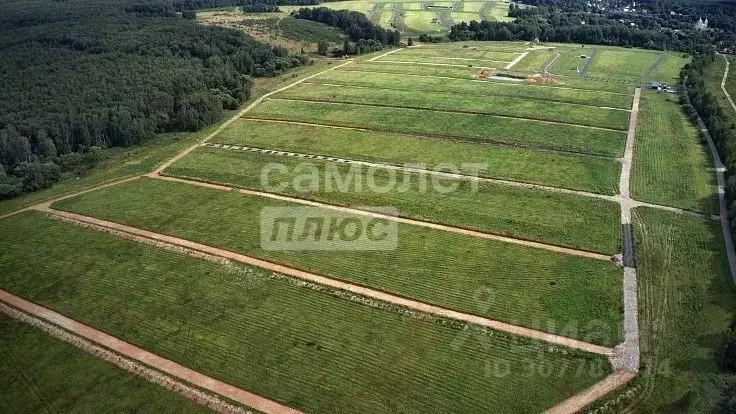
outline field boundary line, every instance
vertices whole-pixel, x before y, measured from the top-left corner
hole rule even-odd
[[[151,174],[150,178],[181,183],[223,191],[235,191],[241,194],[300,204],[357,215],[375,218],[379,218],[400,223],[474,237],[549,251],[557,253],[597,260],[612,262],[612,256],[591,251],[566,247],[558,245],[544,243],[525,239],[499,235],[481,231],[423,220],[408,218],[404,216],[394,216],[311,200],[272,193],[263,191],[253,190],[193,179]]]
[[[270,118],[261,116],[255,117],[245,115],[242,119],[263,122],[286,123],[309,126],[337,128],[367,132],[376,132],[417,138],[421,139],[438,140],[449,142],[454,142],[465,143],[484,146],[501,146],[509,148],[513,148],[545,153],[550,153],[570,155],[574,156],[602,158],[609,160],[616,160],[616,157],[599,153],[583,153],[571,150],[555,148],[548,148],[529,145],[521,143],[496,140],[470,136],[456,136],[445,134],[437,134],[428,132],[422,133],[416,133],[397,131],[389,129],[373,127],[369,128],[346,125],[337,125],[315,122],[291,120],[282,118]],[[615,131],[623,134],[624,131]]]
[[[721,216],[712,214],[670,206],[652,203],[636,200],[632,198],[631,203],[632,208],[641,207],[645,207],[667,211],[680,214],[684,214],[693,216],[698,217],[704,220],[719,220]]]
[[[529,54],[529,51],[525,51],[527,52],[524,52],[520,55],[516,57],[513,61],[509,62],[504,68],[505,70],[509,70],[511,69]]]
[[[8,316],[26,324],[30,325],[63,342],[67,343],[91,355],[116,366],[134,375],[164,388],[169,391],[175,392],[196,403],[222,413],[240,413],[244,414],[248,412],[245,408],[233,405],[212,394],[207,393],[175,379],[170,376],[104,348],[58,326],[21,311],[0,301],[0,311]]]
[[[475,93],[460,92],[456,92],[445,90],[439,90],[435,92],[466,97],[503,97],[511,99],[537,102],[541,101],[555,103],[592,108],[625,112],[630,112],[630,109],[610,107],[558,100],[540,97],[538,98],[499,93],[483,93],[479,94]],[[307,81],[303,85],[312,85],[338,87],[345,88],[366,89],[391,91],[414,92],[410,89],[392,88],[376,86],[370,86],[340,83],[311,82]],[[431,92],[429,91],[421,91],[424,92]]]
[[[33,210],[38,204],[49,204],[69,198],[84,194],[101,189],[119,184],[134,180],[140,178],[143,174],[137,174],[135,175],[106,182],[99,185],[89,187],[76,192],[72,192],[64,195],[49,198],[19,209],[0,215],[0,219],[12,216],[26,211]]]
[[[710,133],[706,127],[701,117],[696,113],[696,119],[700,132],[706,140],[712,157],[717,179],[717,190],[719,198],[720,219],[723,236],[732,281],[736,286],[736,250],[735,250],[728,217],[728,205],[725,196],[725,180],[724,173],[726,170],[721,160],[714,142]],[[683,84],[683,94],[687,105],[692,107],[686,85],[687,78]]]
[[[555,51],[555,55],[548,61],[543,69],[543,73],[545,74],[549,74],[550,72],[549,71],[553,66],[561,55],[560,53]]]
[[[499,81],[493,80],[484,80],[472,78],[456,77],[435,75],[415,74],[377,71],[364,70],[336,70],[336,72],[349,73],[354,72],[358,73],[395,75],[421,77],[454,80],[462,80],[471,82],[498,83],[508,85],[542,88],[554,88],[568,90],[572,90],[588,92],[595,94],[609,94],[633,97],[633,94],[628,93],[605,91],[595,91],[595,90],[561,86],[557,86],[533,84],[522,82]],[[381,63],[380,61],[375,63]],[[360,67],[359,65],[355,67]]]
[[[307,153],[302,153],[229,144],[207,142],[202,144],[203,147],[237,151],[255,152],[270,155],[320,160],[344,164],[351,164],[410,172],[420,174],[427,174],[436,175],[458,180],[473,180],[495,184],[530,189],[535,189],[566,194],[600,199],[617,203],[620,201],[618,195],[609,195],[565,188],[518,181],[478,176],[473,176],[460,173],[454,173],[402,166],[345,158]]]
[[[220,381],[185,367],[173,361],[164,358],[70,318],[0,289],[0,301],[67,330],[83,338],[100,345],[126,357],[154,368],[174,377],[184,380],[198,387],[215,393],[237,402],[265,413],[284,414],[296,414],[301,413],[293,408],[288,407]]]
[[[726,55],[718,54],[722,56],[725,62],[725,68],[721,83],[720,85],[723,92],[730,104],[735,113],[736,111],[736,104],[727,90],[725,86],[726,85],[730,64]]]
[[[541,331],[510,324],[496,320],[465,313],[422,302],[364,286],[322,276],[277,263],[179,238],[75,213],[53,209],[48,206],[37,206],[36,210],[53,215],[88,224],[104,227],[161,242],[170,244],[235,261],[303,280],[338,289],[417,311],[461,321],[524,337],[610,357],[615,351],[611,348]],[[256,409],[262,409],[252,404],[246,404]],[[0,300],[4,299],[1,295],[4,291],[0,290]]]
[[[591,403],[623,386],[636,376],[636,374],[627,372],[614,372],[602,380],[592,385],[592,386],[545,411],[544,414],[568,414],[577,413]]]
[[[556,125],[564,125],[572,127],[606,131],[622,133],[626,133],[626,129],[617,129],[564,122],[547,120],[535,118],[519,117],[507,115],[502,115],[485,112],[475,111],[427,108],[429,107],[405,106],[400,106],[387,104],[371,103],[360,103],[336,100],[332,101],[314,99],[298,98],[285,98],[273,97],[268,100],[277,101],[304,102],[328,105],[351,105],[382,108],[420,110],[452,114],[482,115],[492,117],[504,119],[510,119]]]
[[[367,60],[369,62],[377,61],[376,60],[389,55],[397,52],[403,49],[404,48],[398,47],[396,48],[391,50],[387,52],[374,57]],[[422,45],[415,45],[413,46],[409,46],[412,47],[419,47]]]
[[[300,79],[292,83],[278,89],[262,95],[232,117],[223,123],[214,131],[191,146],[185,149],[173,157],[159,165],[153,172],[159,173],[171,165],[185,156],[190,152],[200,146],[202,142],[207,141],[221,132],[236,120],[242,117],[248,112],[272,95],[281,92],[315,77],[343,66],[353,63],[353,60],[349,60],[343,63],[325,70]]]

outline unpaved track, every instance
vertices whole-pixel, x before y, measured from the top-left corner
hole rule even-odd
[[[245,108],[219,126],[216,130],[199,141],[181,152],[156,168],[154,172],[159,173],[188,154],[202,144],[218,134],[235,121],[240,118],[259,104],[273,95],[281,92],[308,80],[343,66],[353,63],[354,61],[350,60],[341,64],[303,78],[281,88],[265,94],[254,101]]]
[[[612,256],[593,252],[509,237],[431,222],[388,215],[362,210],[304,199],[265,192],[245,189],[181,178],[151,174],[150,178],[183,183],[196,186],[230,192],[235,191],[242,194],[267,198],[282,201],[301,204],[346,213],[375,218],[379,218],[406,224],[444,231],[463,235],[513,244],[550,251],[558,253],[604,261],[610,261]]]
[[[387,52],[367,60],[368,62],[372,62],[402,50],[402,48],[396,48],[391,50]],[[422,45],[416,45],[414,46],[409,47],[411,48],[415,47],[419,47]]]
[[[726,56],[721,54],[726,64],[723,77],[720,85],[723,92],[730,104],[733,110],[736,112],[736,105],[733,100],[731,96],[727,90],[725,85],[727,81],[730,64]]]
[[[524,58],[530,53],[527,51],[518,56],[512,61],[507,64],[504,68],[505,70],[509,70],[511,69]]]
[[[565,414],[578,412],[593,402],[599,399],[623,386],[636,376],[636,373],[622,372],[615,372],[603,380],[595,384],[589,388],[558,404],[544,412],[546,414]]]
[[[49,309],[40,306],[0,289],[0,301],[71,332],[79,336],[111,350],[125,357],[152,367],[168,375],[185,381],[201,388],[212,392],[265,413],[284,414],[298,414],[299,411],[264,398],[197,372],[137,347],[96,329],[66,317]]]
[[[471,66],[459,64],[440,63],[420,62],[407,61],[385,60],[380,60],[379,62],[391,63],[400,64],[421,65],[426,66],[433,66],[456,67],[466,68],[481,69],[485,69],[494,70],[498,69],[497,67],[475,66]],[[372,59],[368,61],[373,61]]]
[[[381,291],[329,278],[286,266],[222,249],[171,236],[153,232],[78,214],[51,209],[47,206],[37,206],[36,210],[67,219],[126,233],[228,259],[296,278],[360,295],[417,311],[457,320],[521,336],[598,354],[609,356],[613,355],[613,349],[561,336],[526,328],[478,316],[455,311],[429,304],[397,296]],[[246,404],[255,408],[253,404]]]
[[[206,393],[160,372],[149,368],[145,365],[112,352],[59,327],[23,312],[0,301],[0,311],[13,318],[42,330],[52,336],[99,358],[144,379],[159,385],[168,390],[176,392],[198,404],[205,406],[215,411],[223,413],[239,413],[244,414],[250,412],[240,406],[236,406],[225,401],[212,394]]]

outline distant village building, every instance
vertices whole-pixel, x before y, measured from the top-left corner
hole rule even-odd
[[[695,24],[695,28],[701,30],[707,29],[708,27],[708,19],[706,18],[704,22],[701,17],[699,19]]]

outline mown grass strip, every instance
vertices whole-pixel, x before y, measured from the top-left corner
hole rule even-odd
[[[536,151],[511,147],[484,145],[370,131],[363,131],[306,125],[240,119],[213,138],[219,143],[285,150],[303,153],[320,153],[318,155],[339,156],[394,165],[415,164],[425,164],[432,166],[447,163],[460,167],[464,163],[476,163],[486,165],[488,169],[480,171],[481,176],[554,186],[610,194],[616,194],[620,165],[613,159]]]
[[[647,208],[636,208],[634,216],[635,242],[639,295],[639,320],[642,357],[647,369],[637,385],[647,391],[648,398],[638,400],[637,405],[642,412],[659,412],[671,409],[676,401],[679,410],[686,412],[698,411],[715,412],[734,396],[725,384],[734,378],[721,368],[724,361],[726,341],[736,314],[736,289],[731,281],[723,243],[723,236],[719,223],[706,221],[694,217]],[[708,397],[691,399],[692,395]]]
[[[349,65],[344,68],[344,71],[362,71],[386,73],[438,76],[469,80],[479,79],[479,69],[470,67],[454,67],[400,64],[377,61],[364,61],[354,65]],[[607,93],[612,93],[632,96],[634,88],[632,83],[628,82],[604,82],[585,79],[581,79],[566,77],[557,77],[556,83],[539,85],[541,87],[557,87],[596,91]],[[522,77],[527,74],[519,73]],[[554,67],[559,66],[556,62]]]
[[[538,412],[593,383],[611,371],[604,358],[505,335],[420,318],[340,297],[246,266],[225,267],[41,217],[38,213],[26,213],[0,222],[4,238],[0,253],[4,287],[57,311],[168,358],[232,384],[308,412],[418,412],[441,411],[485,412],[512,409],[516,412]],[[519,400],[518,392],[527,392],[535,397]]]
[[[181,396],[104,361],[50,335],[37,328],[14,319],[0,312],[0,384],[3,390],[0,400],[5,412],[121,412],[135,411],[143,407],[158,412],[173,411],[185,413],[203,413],[211,411]],[[12,276],[3,272],[3,284]]]
[[[498,143],[536,148],[614,157],[621,156],[626,135],[621,131],[602,130],[585,127],[499,117],[489,115],[452,113],[417,109],[401,109],[386,107],[368,107],[362,105],[308,102],[270,99],[264,102],[246,114],[246,118],[260,118],[311,122],[351,127],[368,128],[380,131],[421,134],[452,139],[468,140],[477,142]]]
[[[604,93],[588,90],[546,86],[527,83],[516,83],[497,81],[480,81],[472,79],[459,79],[436,77],[429,75],[411,75],[395,76],[389,73],[371,72],[364,72],[340,69],[328,72],[313,79],[313,82],[319,82],[332,84],[401,90],[420,92],[438,92],[476,96],[502,96],[554,102],[559,102],[602,107],[611,107],[629,110],[632,103],[632,97],[627,95]]]
[[[632,178],[632,197],[642,201],[709,213],[718,213],[718,202],[716,190],[715,175],[710,158],[704,145],[700,141],[698,131],[685,114],[675,98],[652,92],[644,92],[641,103]]]
[[[335,181],[330,179],[329,185],[322,179],[316,188],[302,191],[295,186],[305,163],[303,159],[210,148],[202,148],[164,171],[169,175],[231,185],[254,190],[269,191],[262,181],[262,171],[274,163],[286,166],[286,173],[269,174],[268,186],[287,186],[276,193],[346,206],[387,205],[395,206],[402,216],[546,243],[610,254],[619,251],[619,208],[617,203],[583,197],[486,183],[474,184],[469,181],[436,180],[439,185],[433,185],[434,178],[423,175],[306,160],[308,164],[314,165],[320,177],[327,177],[327,170],[337,175],[339,182],[346,182],[354,171],[356,179],[342,189],[333,187]]]
[[[212,189],[198,188],[191,185],[150,179],[142,179],[112,188],[55,203],[53,207],[178,237],[280,263],[312,273],[360,284],[440,306],[541,330],[557,329],[561,326],[579,325],[573,334],[577,340],[591,335],[590,320],[603,321],[610,330],[605,337],[593,337],[586,341],[609,345],[617,344],[620,315],[620,269],[609,263],[405,224],[398,224],[398,247],[394,250],[354,251],[279,251],[262,248],[258,217],[266,207],[293,206],[297,204]],[[474,297],[482,288],[496,292],[488,309],[480,309]],[[341,217],[352,217],[346,213],[334,213]]]
[[[308,84],[295,87],[274,96],[275,98],[298,99],[321,101],[393,106],[407,108],[443,110],[504,116],[623,130],[628,128],[628,112],[566,104],[558,102],[553,104],[548,102],[497,96],[492,99],[482,96],[473,96],[424,91],[420,95],[413,91],[406,91],[369,87],[360,87]]]

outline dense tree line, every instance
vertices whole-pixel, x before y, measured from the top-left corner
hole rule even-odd
[[[292,13],[295,18],[315,21],[339,28],[348,35],[352,42],[346,42],[343,48],[343,53],[348,54],[358,54],[381,49],[385,45],[398,45],[400,42],[400,32],[393,30],[387,30],[371,22],[363,13],[345,10],[335,10],[324,7],[316,8],[302,8]]]
[[[517,18],[514,22],[503,22],[489,21],[461,23],[452,27],[449,36],[452,41],[469,40],[538,40],[546,42],[566,42],[649,48],[649,49],[674,50],[697,53],[704,51],[713,42],[709,32],[696,30],[691,27],[680,31],[664,28],[655,24],[649,25],[632,25],[604,15],[584,12],[563,12],[553,6],[543,6],[532,8],[511,7],[509,16]]]
[[[102,148],[141,143],[156,132],[196,130],[219,119],[224,109],[233,109],[249,97],[252,77],[277,75],[292,67],[309,62],[305,55],[289,55],[285,50],[260,43],[238,31],[214,27],[205,27],[177,16],[171,1],[130,2],[118,1],[114,6],[89,4],[97,13],[79,12],[76,19],[64,19],[68,12],[54,4],[59,19],[51,22],[22,15],[26,24],[21,25],[4,15],[4,30],[0,31],[0,192],[0,198],[7,198],[50,185],[66,171],[76,171],[100,160]],[[66,8],[85,6],[85,0],[66,0]]]

